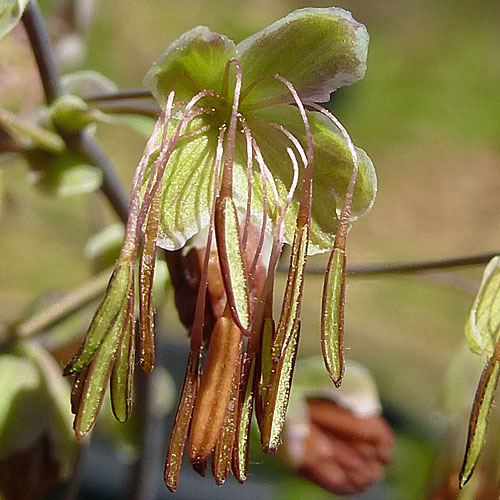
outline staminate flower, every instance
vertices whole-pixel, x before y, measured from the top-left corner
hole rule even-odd
[[[277,449],[286,411],[300,329],[300,312],[307,255],[332,250],[324,290],[322,318],[322,343],[326,366],[336,386],[341,381],[343,370],[342,332],[345,279],[345,239],[350,222],[368,210],[375,199],[376,181],[373,165],[365,153],[353,145],[346,131],[331,113],[316,103],[328,101],[332,91],[363,78],[368,44],[367,29],[339,8],[300,9],[236,45],[233,41],[202,26],[181,36],[152,68],[144,80],[163,109],[134,176],[125,241],[108,288],[80,351],[66,368],[66,374],[77,374],[73,394],[76,434],[81,437],[93,427],[107,382],[110,378],[112,408],[118,420],[125,421],[130,414],[135,353],[134,318],[136,287],[139,305],[140,363],[147,372],[154,367],[153,313],[151,293],[157,246],[168,251],[195,248],[190,265],[197,267],[195,285],[174,279],[190,255],[173,253],[167,258],[176,292],[193,296],[181,304],[181,315],[192,330],[185,379],[166,462],[165,481],[170,490],[176,489],[185,443],[189,438],[188,455],[196,470],[203,472],[210,457],[216,482],[223,483],[231,467],[237,480],[243,482],[247,473],[249,434],[254,405],[264,451]],[[287,282],[277,323],[273,320],[274,276],[284,243],[292,246]],[[134,281],[135,260],[139,260],[138,287]],[[201,364],[204,347],[207,351],[203,369]]]

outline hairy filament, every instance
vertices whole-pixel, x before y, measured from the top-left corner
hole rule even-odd
[[[195,315],[191,335],[191,342],[190,349],[198,351],[201,346],[203,336],[203,332],[205,313],[206,296],[208,284],[208,271],[210,255],[212,244],[215,214],[215,209],[219,184],[219,178],[222,160],[225,128],[222,128],[219,133],[216,153],[216,157],[214,171],[214,180],[211,215],[208,230],[205,254],[200,280],[195,309]]]
[[[345,251],[346,239],[349,223],[355,186],[359,167],[357,153],[351,138],[345,128],[335,116],[329,111],[313,102],[307,104],[331,120],[339,130],[345,139],[353,160],[353,168],[345,196],[339,221],[339,225],[335,240],[335,248],[344,249]]]
[[[225,75],[229,75],[229,69],[230,65],[234,65],[236,69],[236,77],[233,101],[231,112],[231,116],[226,141],[226,151],[225,155],[221,189],[220,194],[221,197],[232,197],[233,185],[232,171],[233,173],[234,154],[236,138],[236,131],[238,114],[242,82],[242,70],[239,61],[236,59],[232,59],[227,62],[226,66]]]
[[[250,133],[247,134],[248,128],[242,118],[243,127],[246,141],[247,157],[247,201],[245,218],[243,234],[242,239],[242,249],[244,253],[247,247],[248,239],[248,235],[251,216],[252,189],[253,187],[253,155],[252,138]]]

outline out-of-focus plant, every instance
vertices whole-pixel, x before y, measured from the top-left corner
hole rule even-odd
[[[290,398],[291,402],[283,431],[283,445],[280,451],[280,456],[289,467],[311,481],[336,494],[353,494],[362,491],[384,476],[384,466],[391,461],[393,453],[394,434],[387,422],[381,415],[382,409],[375,384],[369,372],[363,367],[353,362],[347,362],[346,376],[341,387],[335,390],[330,381],[320,369],[321,363],[317,357],[298,361],[294,376],[294,382]]]

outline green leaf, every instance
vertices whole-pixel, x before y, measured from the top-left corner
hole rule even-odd
[[[224,198],[218,199],[215,214],[215,228],[220,266],[228,301],[233,318],[239,327],[244,330],[248,330],[250,323],[250,313],[247,280],[247,276],[240,241],[240,235],[237,211],[232,198]]]
[[[338,219],[353,167],[352,156],[343,137],[333,124],[320,113],[309,110],[307,114],[313,137],[314,155],[312,217],[308,252],[310,255],[327,251],[333,247],[335,233],[338,226]],[[278,130],[268,124],[277,122],[298,138],[304,149],[306,145],[305,128],[297,108],[289,105],[280,105],[270,108],[252,112],[248,117],[248,123],[268,165],[276,181],[280,196],[284,200],[292,182],[293,174],[286,148],[291,146],[291,142]],[[377,181],[374,167],[370,159],[362,149],[356,148],[359,167],[353,201],[351,218],[352,222],[368,211],[373,205],[377,189]],[[296,223],[301,190],[297,189],[285,219],[285,242],[292,244]],[[299,187],[303,178],[304,168],[300,167]],[[256,192],[257,199],[263,196]]]
[[[30,0],[0,0],[0,39],[4,37],[8,33],[12,30],[19,21],[29,1]]]
[[[151,68],[144,79],[144,85],[152,90],[153,94],[160,104],[164,105],[170,91],[175,90],[177,99],[188,100],[202,89],[210,89],[218,92],[222,92],[222,81],[227,61],[236,56],[236,48],[234,42],[223,35],[211,32],[207,27],[199,26],[187,32],[170,45],[165,53]]]
[[[111,122],[112,120],[99,110],[92,108],[86,104],[84,100],[77,96],[73,95],[63,95],[56,100],[49,108],[51,118],[55,125],[69,131],[76,131],[81,130],[91,123],[102,122]]]
[[[497,386],[500,370],[500,363],[497,358],[492,358],[486,365],[481,376],[470,417],[468,437],[466,448],[466,452],[459,479],[460,488],[463,488],[469,480],[474,470],[484,445],[489,415],[493,403],[494,393]]]
[[[25,121],[19,118],[15,115],[4,109],[0,109],[0,127],[5,128],[19,142],[28,146],[34,146],[50,153],[61,153],[65,148],[64,140],[57,134],[51,131]]]
[[[104,339],[117,335],[121,328],[124,317],[129,291],[132,281],[133,265],[130,261],[119,262],[114,271],[105,294],[96,312],[88,331],[79,353],[75,356],[65,369],[65,375],[77,373],[86,367],[92,360],[96,352]],[[108,348],[104,348],[104,351],[109,352],[109,340],[107,340]],[[106,356],[106,354],[101,354],[101,357]]]
[[[80,158],[70,153],[55,156],[53,155],[33,153],[29,157],[29,161],[32,168],[28,175],[28,179],[44,194],[50,196],[58,196],[62,197],[71,196],[93,192],[99,189],[102,183],[102,174],[101,170],[94,166],[83,163]]]
[[[346,267],[345,251],[335,248],[333,252],[329,263],[325,280],[323,295],[322,320],[321,324],[322,328],[322,347],[325,364],[332,380],[338,388],[343,374],[344,368],[343,332],[344,314],[345,286]]]
[[[325,102],[329,100],[331,92],[342,86],[356,82],[363,77],[366,69],[366,61],[369,37],[365,27],[353,19],[349,11],[333,8],[307,8],[298,10],[244,40],[237,45],[238,56],[243,70],[243,89],[260,77],[277,74],[289,80],[295,87],[302,99],[318,102]],[[242,102],[243,107],[257,103],[278,99],[282,102],[293,102],[284,84],[273,79],[268,79],[256,85]]]
[[[30,359],[40,372],[43,385],[51,401],[52,407],[51,416],[44,419],[47,424],[50,422],[53,432],[51,432],[51,442],[62,476],[68,475],[72,471],[73,462],[76,457],[77,446],[72,429],[72,425],[70,401],[70,387],[67,381],[61,377],[60,367],[48,351],[35,342],[25,342],[20,345],[20,349],[27,359]],[[41,418],[38,408],[35,415]]]
[[[341,388],[336,388],[332,385],[330,377],[325,371],[322,359],[318,355],[307,358],[300,358],[297,362],[295,369],[292,390],[290,398],[290,406],[287,417],[295,418],[295,412],[302,412],[301,405],[309,398],[319,398],[329,400],[363,418],[369,416],[382,414],[382,407],[374,378],[365,366],[351,360],[346,360],[346,372]]]
[[[84,255],[90,260],[100,269],[104,269],[114,264],[118,258],[125,234],[125,229],[123,223],[116,223],[107,226],[91,236],[88,240],[84,248]]]
[[[15,352],[0,354],[0,392],[2,396],[0,404],[0,459],[14,451],[25,448],[38,439],[46,427],[47,423],[44,417],[50,413],[50,402],[43,388],[43,383],[39,372],[31,360],[25,358],[22,352]],[[38,418],[33,418],[36,414]]]
[[[484,272],[481,284],[467,319],[465,327],[465,334],[470,348],[474,353],[485,356],[491,357],[499,335],[500,319],[500,257],[496,256],[488,264]]]

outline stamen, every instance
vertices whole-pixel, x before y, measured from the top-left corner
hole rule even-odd
[[[300,142],[291,132],[280,124],[272,121],[271,125],[276,128],[280,131],[292,142],[299,154],[301,158],[303,164],[306,169],[307,167],[307,157],[305,151]]]
[[[162,149],[158,158],[155,163],[151,173],[147,188],[145,193],[138,220],[137,229],[142,228],[147,212],[154,197],[161,184],[168,161],[179,140],[182,130],[190,121],[198,116],[197,111],[190,113],[196,104],[202,99],[208,96],[216,97],[218,94],[210,90],[205,90],[200,92],[190,100],[184,109],[182,118],[179,122],[175,132]]]
[[[228,197],[232,197],[232,172],[233,168],[237,121],[242,83],[242,70],[239,61],[236,59],[232,59],[227,62],[226,66],[225,75],[228,75],[230,65],[234,65],[236,69],[236,77],[233,101],[229,126],[226,143],[226,149],[224,167],[220,194],[221,198]]]
[[[208,270],[213,237],[215,218],[215,210],[218,190],[219,188],[219,178],[222,160],[224,135],[226,131],[225,126],[219,131],[214,171],[214,179],[211,215],[208,230],[204,260],[200,278],[200,282],[198,291],[192,330],[191,333],[191,341],[190,350],[199,350],[202,342],[205,313],[206,296],[208,285]]]
[[[329,259],[323,287],[323,292],[321,322],[321,329],[322,349],[325,365],[332,380],[337,388],[341,385],[344,372],[344,317],[346,270],[347,259],[345,251],[354,191],[358,172],[358,160],[356,150],[348,133],[336,117],[329,111],[313,103],[307,103],[332,121],[341,132],[347,144],[353,160],[353,168],[344,199],[336,234],[334,247]]]
[[[153,133],[146,145],[145,152],[140,161],[138,166],[135,171],[132,186],[129,205],[129,216],[127,222],[124,242],[121,250],[120,257],[124,259],[129,258],[135,260],[135,256],[137,249],[137,231],[136,231],[139,208],[140,190],[148,163],[151,156],[155,149],[155,145],[162,123],[166,127],[165,123],[169,121],[171,108],[175,94],[172,91],[169,95],[165,111],[162,111],[155,125]]]
[[[168,489],[172,492],[176,490],[181,467],[183,454],[199,385],[200,362],[205,312],[206,296],[208,284],[208,267],[212,242],[215,212],[215,205],[217,197],[220,170],[222,159],[225,128],[222,128],[219,132],[214,171],[214,181],[211,216],[208,231],[205,255],[199,285],[196,303],[195,316],[191,333],[190,349],[183,388],[170,440],[165,466],[164,479]]]
[[[247,202],[245,218],[243,235],[242,240],[242,247],[244,253],[247,246],[249,229],[251,214],[252,191],[253,185],[253,155],[252,138],[250,133],[248,133],[248,128],[243,118],[241,119],[245,135],[246,140],[247,158]]]
[[[335,241],[335,247],[341,249],[345,249],[346,239],[350,218],[353,196],[359,168],[357,153],[354,145],[347,131],[336,117],[330,112],[315,103],[310,103],[306,103],[321,113],[331,120],[338,128],[345,139],[353,160],[353,168],[347,190],[345,195],[342,209],[339,221],[339,225]]]

